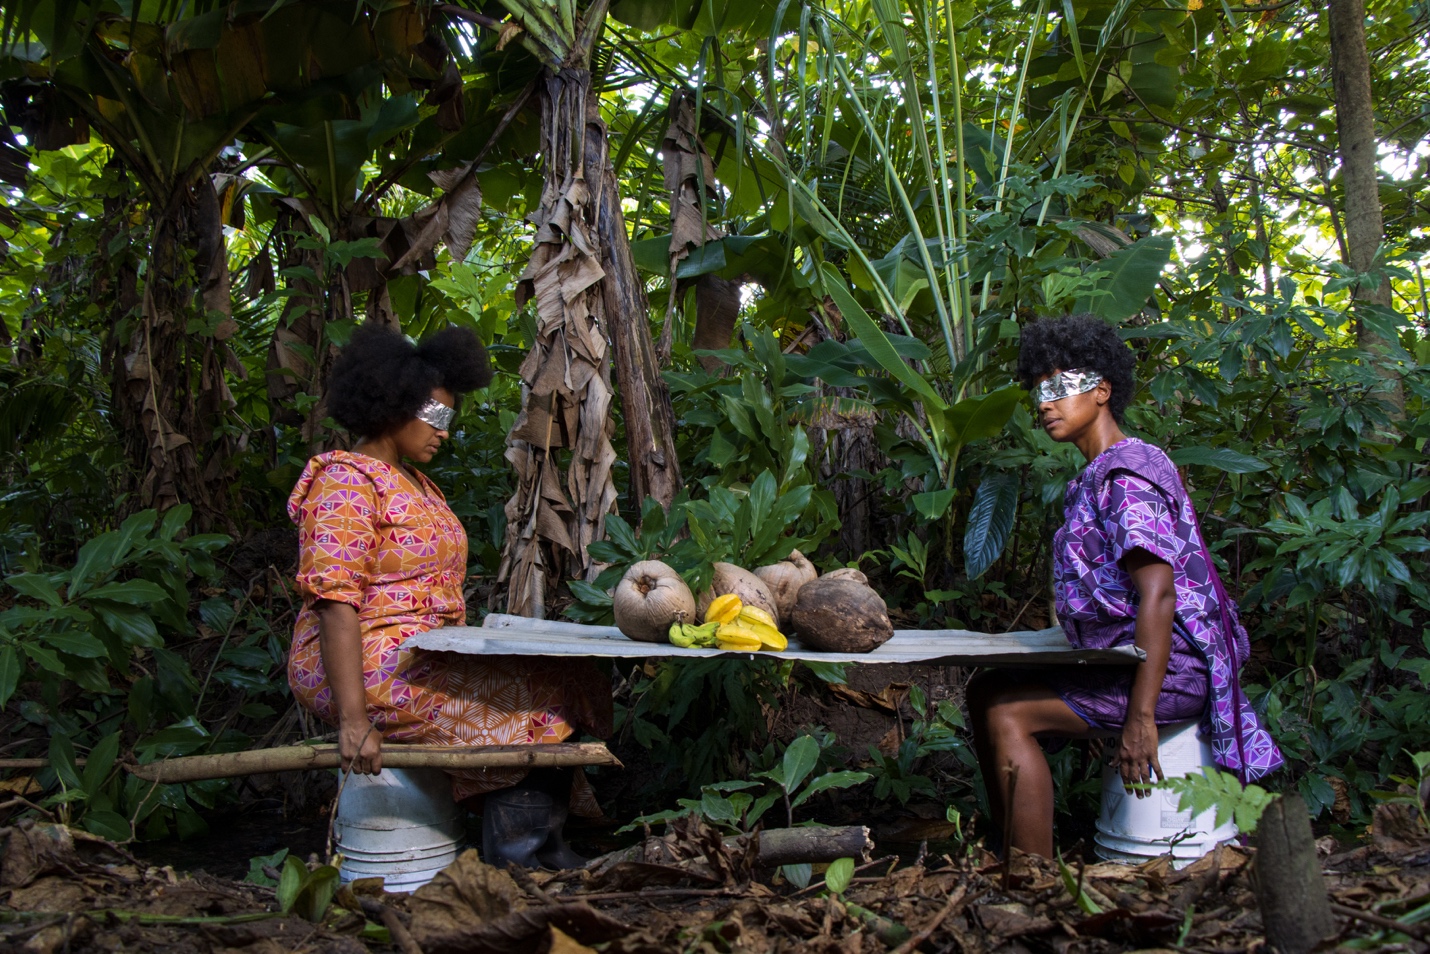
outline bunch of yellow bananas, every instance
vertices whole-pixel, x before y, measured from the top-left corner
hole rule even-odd
[[[753,606],[746,606],[736,594],[725,594],[714,599],[705,613],[706,625],[717,623],[716,644],[720,649],[739,651],[782,651],[787,648],[787,638],[779,631],[776,621],[765,611]]]
[[[692,624],[676,622],[671,624],[668,633],[668,641],[672,644],[682,648],[714,648],[717,643],[716,636],[719,623],[708,623],[698,626]]]

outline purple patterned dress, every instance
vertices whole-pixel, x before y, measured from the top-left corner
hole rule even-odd
[[[1248,638],[1206,552],[1192,504],[1170,459],[1161,449],[1131,437],[1102,452],[1068,487],[1065,499],[1066,523],[1053,538],[1056,608],[1070,642],[1086,649],[1133,644],[1138,595],[1129,574],[1118,562],[1130,551],[1139,547],[1172,566],[1176,598],[1171,655],[1155,713],[1158,725],[1201,717],[1203,734],[1209,731],[1217,764],[1251,782],[1284,764],[1279,749],[1240,689],[1238,672],[1249,654]],[[1121,667],[1097,667],[1075,673],[1049,672],[1042,677],[1092,728],[1118,729],[1125,721],[1133,674]]]

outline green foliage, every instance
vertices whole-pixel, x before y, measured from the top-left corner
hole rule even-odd
[[[639,817],[620,831],[627,831],[658,822],[667,822],[692,814],[699,815],[708,823],[735,833],[752,831],[773,805],[783,803],[786,815],[785,824],[792,827],[794,810],[822,792],[849,788],[863,784],[871,778],[868,772],[837,770],[816,774],[824,750],[834,742],[830,735],[821,740],[809,735],[801,735],[791,742],[775,765],[767,770],[755,772],[750,780],[715,782],[702,786],[700,799],[679,798],[680,808]],[[765,779],[764,784],[753,779]]]
[[[855,868],[854,858],[840,858],[830,863],[825,874],[825,888],[830,895],[839,896],[843,894],[852,881]]]
[[[294,855],[288,855],[284,861],[275,893],[282,914],[296,914],[313,923],[320,923],[327,912],[339,885],[339,870],[331,865],[319,865],[311,869]]]
[[[1235,774],[1222,771],[1212,767],[1206,767],[1200,772],[1193,772],[1184,777],[1171,779],[1155,784],[1153,788],[1165,788],[1179,795],[1178,811],[1190,811],[1195,815],[1215,809],[1215,826],[1221,826],[1233,820],[1241,834],[1250,834],[1254,832],[1265,809],[1277,796],[1254,783],[1243,786]]]
[[[277,869],[281,872],[278,866],[285,865],[285,860],[289,854],[289,849],[283,848],[268,856],[256,856],[250,859],[249,868],[243,882],[266,887],[276,887],[279,882],[265,873],[265,868]]]

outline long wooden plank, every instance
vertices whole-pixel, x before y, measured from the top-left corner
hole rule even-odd
[[[1037,631],[990,634],[961,630],[897,630],[889,641],[867,654],[831,653],[808,649],[792,638],[788,649],[777,656],[818,662],[915,663],[942,665],[1079,665],[1098,664],[1133,665],[1145,656],[1132,646],[1106,650],[1074,649],[1060,628],[1056,627]],[[406,640],[405,647],[477,655],[524,655],[617,658],[732,656],[746,658],[776,655],[729,652],[716,649],[684,649],[665,643],[644,643],[631,640],[615,628],[551,620],[539,620],[503,614],[490,614],[482,627],[448,627],[426,631]]]
[[[450,770],[502,768],[597,766],[624,767],[602,742],[485,746],[432,746],[384,743],[382,749],[383,766],[393,768],[435,767]],[[166,784],[279,772],[339,768],[340,760],[336,744],[291,745],[287,746],[226,753],[177,757],[145,764],[124,764],[124,770],[144,780]],[[44,768],[49,762],[45,759],[0,759],[0,770]]]

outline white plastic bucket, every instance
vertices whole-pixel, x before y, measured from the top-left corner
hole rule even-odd
[[[450,778],[441,770],[417,768],[402,769],[384,768],[378,776],[351,775],[342,789],[335,826],[336,849],[342,857],[339,871],[342,883],[369,877],[383,877],[385,890],[392,892],[409,892],[431,881],[436,874],[457,858],[459,841],[465,833],[463,812],[452,799]]]
[[[1104,860],[1132,864],[1170,855],[1174,867],[1183,867],[1210,851],[1218,844],[1234,839],[1238,833],[1233,821],[1216,828],[1214,808],[1196,815],[1178,809],[1180,795],[1159,788],[1141,800],[1125,790],[1117,765],[1104,765],[1101,804],[1094,838],[1096,854]],[[1166,778],[1185,777],[1215,763],[1209,742],[1198,737],[1199,720],[1159,726],[1158,760]]]

